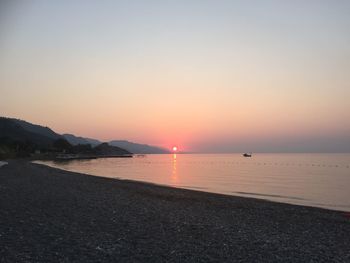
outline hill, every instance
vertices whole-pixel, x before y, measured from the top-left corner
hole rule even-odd
[[[64,138],[47,127],[32,124],[21,120],[9,118],[0,117],[0,159],[8,158],[23,157],[28,157],[33,153],[38,150],[46,152],[60,150],[55,146],[60,145],[60,141],[64,141],[68,143],[63,139]]]
[[[101,141],[95,139],[89,138],[84,137],[85,140],[88,141],[89,144],[93,146],[96,146],[102,143]]]
[[[48,127],[30,123],[22,120],[11,118],[0,117],[0,154],[2,158],[6,157],[27,156],[38,150],[42,152],[59,152],[63,151],[67,152],[82,153],[87,152],[99,155],[120,155],[133,153],[140,154],[160,154],[169,153],[168,150],[158,147],[145,144],[134,143],[124,140],[114,140],[107,143],[102,143],[98,140],[90,138],[81,137],[70,134],[66,134],[60,135]]]
[[[140,144],[131,142],[124,140],[113,140],[107,143],[110,145],[125,149],[130,152],[137,154],[164,154],[169,153],[169,151],[165,149],[155,146],[153,146],[145,144]],[[72,134],[63,134],[64,138],[73,145],[84,144],[89,144],[93,147],[101,144],[102,142],[98,140],[90,138],[83,137],[79,137]]]
[[[51,139],[56,140],[62,138],[62,136],[61,135],[56,133],[51,129],[47,127],[42,126],[35,124],[30,123],[23,120],[15,119],[9,119],[11,120],[22,127],[25,130],[29,132],[41,135]]]
[[[53,144],[54,141],[62,137],[54,132],[49,128],[31,124],[27,122],[15,119],[0,117],[0,138],[2,143],[25,142],[35,145],[40,148],[44,147],[48,147]]]
[[[124,140],[114,140],[109,142],[110,145],[119,147],[127,150],[133,153],[138,154],[164,154],[169,153],[171,152],[166,149],[162,148],[145,144],[140,144],[131,142]]]
[[[70,144],[75,145],[77,145],[82,144],[80,145],[89,144],[89,142],[82,137],[78,137],[72,134],[64,134],[62,135]]]
[[[82,137],[76,136],[72,134],[63,134],[62,136],[70,143],[73,145],[84,144],[89,144],[94,147],[100,144],[101,144],[101,142],[95,139]]]
[[[132,153],[128,151],[119,147],[109,145],[108,143],[103,143],[93,148],[94,153],[98,156],[102,156],[107,155],[105,156],[116,155],[129,155]]]

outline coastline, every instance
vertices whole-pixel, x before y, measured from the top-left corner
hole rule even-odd
[[[0,221],[0,257],[2,262],[27,261],[31,262],[66,261],[87,262],[106,261],[146,261],[155,262],[174,261],[178,262],[237,261],[253,262],[264,261],[296,262],[300,261],[333,261],[344,262],[350,260],[350,220],[344,212],[279,203],[258,199],[209,193],[198,191],[174,188],[147,183],[105,178],[65,171],[42,165],[17,160],[11,161],[0,169],[1,208]]]

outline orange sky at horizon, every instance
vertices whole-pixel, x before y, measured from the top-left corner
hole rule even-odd
[[[161,1],[129,3],[125,2],[87,3],[83,1],[51,3],[39,0],[31,3],[17,4],[9,8],[0,30],[0,113],[5,116],[18,118],[49,127],[59,133],[71,133],[79,136],[95,138],[104,141],[116,139],[156,145],[168,148],[177,145],[180,151],[196,151],[203,148],[230,151],[240,150],[245,144],[254,149],[279,150],[293,146],[298,140],[301,149],[317,149],[318,144],[324,144],[323,149],[339,149],[343,151],[350,147],[350,87],[350,19],[348,15],[350,4],[344,1],[330,4],[310,2],[274,1],[248,3],[244,1],[225,1],[215,2],[181,1],[166,3]],[[272,145],[274,140],[285,141],[285,146],[265,147],[268,143]],[[308,148],[307,142],[314,139],[313,145]]]

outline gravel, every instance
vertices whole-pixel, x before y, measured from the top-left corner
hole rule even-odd
[[[64,171],[29,162],[15,160],[0,168],[0,262],[350,262],[350,214],[336,211],[277,203],[255,199],[221,195],[166,187],[143,183],[97,177]]]

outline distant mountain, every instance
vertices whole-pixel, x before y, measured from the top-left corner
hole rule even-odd
[[[166,149],[162,148],[145,144],[140,144],[131,142],[124,140],[114,140],[109,142],[110,145],[119,147],[127,150],[133,153],[138,154],[162,154],[169,153],[171,152]]]
[[[108,142],[109,145],[119,147],[128,151],[132,153],[141,154],[160,154],[169,153],[169,151],[165,149],[158,147],[145,144],[140,144],[131,142],[124,140],[115,140]],[[98,140],[90,138],[76,136],[72,134],[63,134],[63,136],[67,141],[73,145],[84,144],[89,144],[94,147],[101,144],[102,142]]]
[[[131,154],[130,152],[126,150],[119,147],[109,145],[108,143],[103,143],[93,148],[94,153],[99,156],[110,155],[127,155]]]
[[[65,134],[61,135],[71,144],[73,145],[77,145],[82,144],[80,145],[86,144],[90,144],[89,142],[82,137],[78,137],[72,134]]]
[[[86,138],[84,137],[85,140],[89,142],[88,143],[92,145],[92,146],[96,146],[102,143],[101,141],[94,139],[90,138]]]
[[[131,142],[124,140],[115,140],[108,142],[109,145],[119,147],[128,151],[132,153],[141,154],[160,154],[169,153],[169,151],[165,149],[158,147],[145,144],[140,144]],[[63,136],[67,141],[73,145],[85,144],[89,144],[93,147],[94,147],[101,144],[102,142],[98,140],[90,138],[76,136],[72,134],[63,134]]]
[[[58,134],[54,132],[50,129],[46,127],[41,126],[32,124],[27,122],[16,119],[0,117],[0,138],[2,143],[24,142],[33,144],[39,147],[47,147],[52,145],[54,141],[63,137]]]
[[[58,145],[63,146],[65,145],[64,140],[73,146],[90,144],[92,147],[101,147],[96,150],[99,151],[100,148],[102,152],[110,152],[110,154],[127,154],[131,153],[142,154],[159,154],[170,153],[167,149],[149,145],[130,142],[125,140],[115,140],[111,141],[107,144],[103,142],[102,146],[100,141],[95,139],[76,136],[72,134],[65,134],[61,135],[56,133],[50,128],[30,123],[22,120],[11,118],[0,117],[0,147],[6,147],[15,151],[19,148],[22,147],[26,148],[26,151],[32,152],[35,150],[40,149],[54,151],[58,149],[54,144],[56,141]],[[108,148],[108,144],[112,147],[113,146],[118,148]]]
[[[124,155],[131,155],[131,153],[124,149],[118,148],[120,147],[111,146],[107,143],[102,143],[98,145],[94,147],[93,147],[89,144],[79,144],[72,146],[71,147],[67,152],[71,154],[77,154],[82,155],[103,157],[103,156]]]
[[[63,137],[54,132],[50,129],[46,127],[41,126],[32,124],[27,122],[15,119],[9,118],[0,117],[0,159],[14,158],[21,157],[29,157],[33,153],[38,150],[46,152],[55,151],[61,150],[56,146],[60,146],[64,144],[69,144]]]
[[[63,134],[62,136],[70,143],[73,145],[84,144],[90,144],[92,146],[96,146],[100,144],[101,144],[101,142],[95,139],[87,138],[83,137],[79,137],[72,134]]]
[[[62,138],[62,136],[56,133],[52,130],[50,128],[34,124],[22,120],[16,119],[9,119],[11,120],[19,125],[24,129],[27,131],[44,136],[55,140]]]

